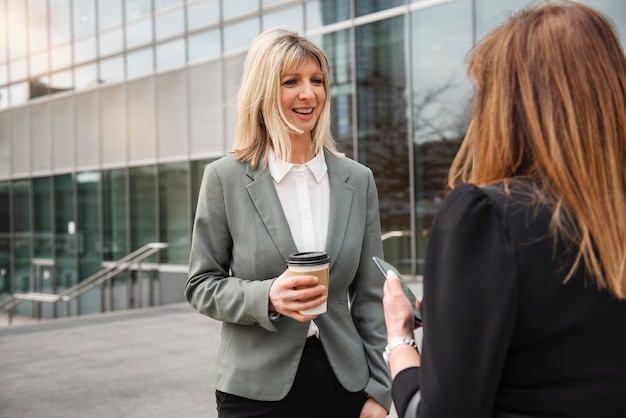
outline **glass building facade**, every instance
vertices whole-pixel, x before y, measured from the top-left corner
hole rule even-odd
[[[488,31],[528,2],[517,0],[0,0],[0,300],[15,292],[60,293],[148,242],[166,242],[170,246],[148,260],[159,277],[158,295],[151,303],[180,302],[186,277],[189,245],[198,189],[204,165],[224,155],[232,144],[236,94],[246,49],[255,35],[274,26],[289,26],[325,49],[331,62],[333,133],[343,152],[372,169],[378,185],[386,257],[408,274],[420,274],[430,225],[442,199],[448,167],[464,135],[468,120],[472,89],[465,76],[465,55]],[[80,297],[70,315],[130,306],[112,290],[105,299],[100,287]],[[623,40],[626,33],[626,3],[622,0],[583,0],[611,18]],[[51,306],[43,308],[42,316],[66,315]],[[17,308],[27,314],[33,313],[28,303]]]

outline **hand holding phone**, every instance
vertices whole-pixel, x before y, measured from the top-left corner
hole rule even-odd
[[[414,318],[414,327],[416,328],[423,325],[421,314],[416,307],[416,301],[417,299],[402,276],[399,272],[397,268],[393,265],[378,257],[374,256],[373,260],[376,265],[385,278],[387,278],[387,271],[392,270],[400,280],[403,290],[405,294],[411,303],[413,308]]]

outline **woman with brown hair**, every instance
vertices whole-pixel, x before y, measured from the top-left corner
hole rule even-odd
[[[411,308],[393,274],[385,285],[384,307],[389,341],[409,340],[389,352],[395,405],[401,417],[626,417],[626,57],[610,22],[590,7],[572,1],[544,2],[518,13],[485,37],[470,55],[468,74],[476,89],[473,116],[466,137],[448,175],[450,191],[434,223],[425,260],[423,314],[424,323],[422,355],[409,345],[413,335]]]

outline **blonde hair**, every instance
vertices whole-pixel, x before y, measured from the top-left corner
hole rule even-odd
[[[607,289],[618,299],[626,299],[626,57],[612,26],[601,14],[587,6],[569,1],[542,3],[523,11],[489,34],[474,50],[469,60],[468,75],[475,86],[474,113],[465,139],[451,167],[448,184],[452,188],[463,181],[483,185],[503,180],[507,186],[516,177],[525,176],[535,179],[537,198],[554,206],[551,224],[551,234],[573,241],[578,247],[577,257],[565,280],[569,279],[581,261],[600,289]]]
[[[281,76],[294,69],[308,57],[313,57],[321,69],[326,99],[322,106],[319,118],[312,132],[313,149],[316,155],[325,148],[340,156],[331,134],[330,121],[330,97],[329,86],[330,70],[326,55],[320,48],[294,32],[279,28],[266,31],[257,36],[251,45],[245,61],[237,105],[235,144],[232,152],[238,160],[247,162],[255,169],[261,161],[266,166],[269,150],[273,149],[278,159],[289,161],[291,153],[291,143],[289,134],[295,132],[300,133],[299,129],[288,122],[280,104],[281,88]]]

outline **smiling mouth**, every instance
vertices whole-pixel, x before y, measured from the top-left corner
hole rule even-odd
[[[293,109],[294,112],[299,114],[306,115],[313,113],[314,109],[315,108],[311,108],[307,109]]]

